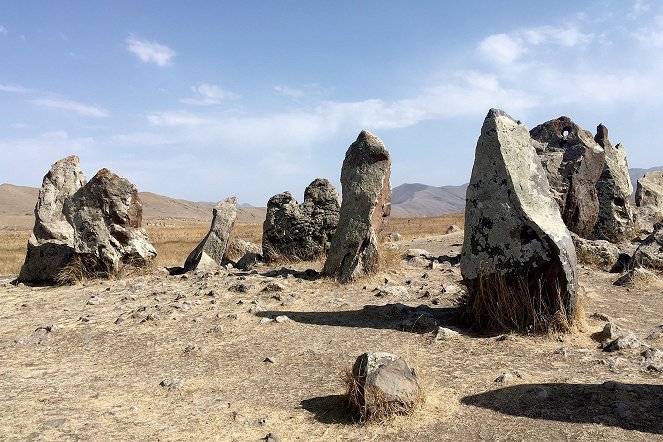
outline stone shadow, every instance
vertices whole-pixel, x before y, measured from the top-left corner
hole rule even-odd
[[[464,404],[489,409],[508,415],[573,423],[592,423],[655,434],[663,434],[663,385],[627,384],[611,381],[600,384],[574,384],[556,383],[515,385],[465,397],[460,401]]]
[[[331,395],[318,397],[303,400],[299,403],[304,409],[313,414],[314,419],[323,424],[351,424],[354,422],[347,406],[347,396],[342,394]]]
[[[462,334],[473,336],[481,336],[469,330],[463,322],[457,307],[434,308],[424,305],[413,307],[399,303],[382,305],[366,305],[360,310],[309,312],[280,310],[257,312],[256,316],[269,318],[281,315],[287,315],[290,320],[297,322],[315,325],[383,329],[391,329],[416,333],[424,333],[435,331],[438,326],[451,328]]]

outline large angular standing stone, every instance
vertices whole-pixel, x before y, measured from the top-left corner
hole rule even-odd
[[[230,197],[218,203],[213,210],[213,217],[210,229],[208,233],[194,250],[190,253],[185,262],[183,271],[187,272],[202,267],[208,267],[222,264],[223,258],[227,248],[230,234],[236,220],[237,212],[236,197]]]
[[[64,202],[85,184],[86,180],[80,168],[79,158],[75,156],[70,156],[56,162],[44,177],[34,212],[35,216],[35,223],[33,231],[28,242],[26,258],[17,280],[19,282],[42,283],[51,283],[56,281],[59,273],[72,259],[74,254],[74,229],[67,220],[63,212]]]
[[[581,128],[567,117],[562,116],[533,128],[529,133],[535,141],[534,145],[548,177],[553,196],[558,203],[562,217],[569,230],[584,238],[589,237],[598,218],[599,206],[596,184],[604,169],[605,155],[603,148],[596,143],[591,133]]]
[[[366,131],[362,131],[355,142],[347,150],[341,171],[342,199],[338,226],[332,240],[323,271],[326,275],[334,277],[341,282],[347,282],[358,278],[361,274],[375,271],[378,263],[378,234],[385,224],[391,212],[390,155],[383,143],[377,137]]]
[[[628,170],[627,156],[624,147],[620,144],[613,146],[608,137],[608,129],[601,123],[597,128],[595,140],[605,151],[605,163],[603,171],[596,185],[599,202],[599,209],[598,218],[591,235],[592,239],[606,240],[615,243],[630,240],[634,232],[634,215],[629,202],[633,189]]]
[[[55,163],[44,179],[35,210],[35,226],[29,242],[25,262],[16,281],[31,283],[58,283],[61,272],[78,256],[88,274],[111,274],[125,263],[137,267],[144,266],[157,255],[142,227],[142,205],[136,188],[128,181],[105,169],[100,170],[93,179],[86,183],[77,157],[71,156]]]
[[[471,180],[466,194],[465,233],[460,269],[469,292],[464,307],[467,316],[478,328],[535,331],[567,328],[572,324],[575,311],[577,286],[575,249],[568,230],[562,221],[558,207],[552,196],[546,175],[525,126],[514,120],[501,110],[491,109],[485,119],[477,145]]]
[[[643,231],[652,232],[655,224],[663,219],[663,171],[655,171],[647,173],[637,181],[635,200],[637,208],[636,221],[638,229]]]
[[[156,251],[149,241],[145,232],[142,228],[142,204],[136,187],[127,180],[104,168],[99,171],[89,182],[64,202],[63,212],[74,230],[74,246],[76,254],[85,261],[93,272],[112,273],[125,263],[138,267],[144,266],[156,256]]]
[[[263,238],[262,242],[263,256],[266,261],[276,261],[280,259],[293,260],[314,260],[325,254],[338,223],[340,206],[338,193],[328,180],[317,178],[305,190],[303,203],[299,205],[289,191],[274,196],[268,201],[266,218],[263,227]]]

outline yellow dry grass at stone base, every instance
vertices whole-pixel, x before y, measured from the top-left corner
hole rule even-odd
[[[390,218],[388,223],[383,232],[385,235],[392,232],[396,232],[402,235],[403,240],[409,240],[413,238],[418,238],[430,236],[434,236],[446,234],[449,227],[454,224],[461,228],[464,228],[464,212],[456,213],[434,217],[418,218]]]
[[[8,229],[0,227],[0,275],[11,275],[18,274],[20,268],[24,261],[26,252],[27,242],[30,236],[31,230],[21,230]]]

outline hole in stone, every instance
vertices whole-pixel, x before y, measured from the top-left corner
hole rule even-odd
[[[563,140],[567,141],[566,140],[568,139],[569,133],[570,133],[568,129],[564,129],[562,133]]]

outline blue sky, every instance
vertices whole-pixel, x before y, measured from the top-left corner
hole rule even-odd
[[[600,122],[608,126],[612,142],[625,144],[632,168],[662,165],[659,143],[663,102],[663,3],[654,1],[582,1],[557,3],[507,0],[462,2],[422,1],[177,1],[26,1],[5,3],[0,10],[0,182],[37,186],[52,163],[69,154],[78,154],[87,177],[104,166],[131,180],[139,189],[192,200],[216,201],[234,194],[240,201],[263,206],[271,195],[288,190],[301,199],[305,186],[317,177],[326,177],[337,185],[345,151],[363,128],[380,137],[392,154],[392,185],[420,182],[432,185],[461,184],[469,180],[478,132],[489,107],[501,108],[530,127],[565,114],[592,132]]]

